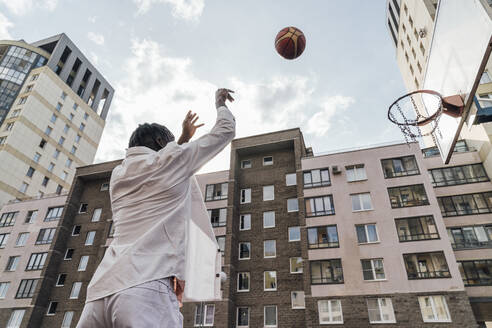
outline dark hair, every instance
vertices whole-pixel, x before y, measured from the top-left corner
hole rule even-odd
[[[138,128],[132,133],[129,142],[129,147],[144,146],[149,148],[155,151],[158,151],[166,146],[170,142],[174,141],[175,139],[174,135],[164,126],[156,123],[148,124],[149,123],[139,124]]]

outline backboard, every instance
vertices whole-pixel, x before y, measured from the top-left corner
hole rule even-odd
[[[434,27],[424,76],[423,89],[435,90],[445,97],[459,94],[463,98],[464,107],[461,117],[457,118],[447,115],[441,116],[433,136],[445,164],[449,163],[457,140],[474,102],[475,94],[481,78],[489,59],[492,48],[492,22],[490,8],[485,8],[489,5],[483,0],[440,0],[437,5]],[[428,114],[435,111],[435,101],[423,99],[424,109]]]

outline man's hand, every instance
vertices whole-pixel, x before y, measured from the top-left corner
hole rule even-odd
[[[183,306],[182,299],[184,291],[185,286],[185,282],[184,280],[180,280],[175,277],[173,277],[173,288],[176,295],[179,303],[179,307],[181,307]]]
[[[196,113],[191,113],[193,112],[189,111],[186,116],[182,124],[182,133],[177,143],[181,145],[182,144],[188,142],[193,136],[198,128],[204,125],[203,123],[201,124],[195,125],[199,117],[198,117]]]
[[[229,94],[235,92],[229,89],[221,88],[222,89],[218,89],[215,94],[216,102],[216,107],[217,109],[222,106],[226,106],[225,103],[226,100],[233,101],[234,101],[234,98]]]

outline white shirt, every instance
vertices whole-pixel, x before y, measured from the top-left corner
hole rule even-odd
[[[220,299],[220,285],[221,257],[211,224],[194,174],[207,162],[220,152],[235,137],[235,119],[227,107],[223,106],[218,109],[216,123],[210,132],[194,141],[181,145],[174,142],[169,143],[160,151],[156,152],[146,147],[134,147],[127,149],[126,156],[122,163],[113,170],[110,183],[110,193],[114,224],[114,237],[88,286],[86,302],[93,301],[148,281],[174,276],[186,282],[183,301],[207,301]]]

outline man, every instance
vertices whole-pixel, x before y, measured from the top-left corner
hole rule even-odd
[[[194,175],[202,166],[222,150],[235,137],[235,119],[225,104],[226,100],[233,101],[229,89],[219,89],[216,93],[217,120],[211,131],[198,139],[188,143],[195,131],[204,124],[195,125],[198,119],[197,114],[188,113],[183,123],[183,132],[177,143],[171,132],[165,127],[155,123],[140,125],[131,136],[125,159],[113,170],[110,183],[110,193],[115,231],[113,240],[107,250],[88,287],[86,303],[77,328],[137,328],[169,328],[182,327],[182,316],[178,309],[182,295],[192,301],[220,299],[220,288],[217,284],[220,268],[220,257],[217,253],[218,248]]]

